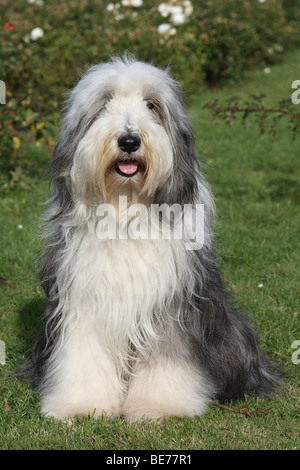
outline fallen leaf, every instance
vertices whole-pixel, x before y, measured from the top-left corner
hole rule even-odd
[[[4,404],[4,411],[7,412],[11,410],[9,405],[8,404],[7,400],[5,398],[3,402]]]

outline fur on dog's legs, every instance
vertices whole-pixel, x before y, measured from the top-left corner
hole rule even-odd
[[[203,414],[206,411],[209,400],[209,387],[206,379],[200,376],[200,373],[189,364],[174,362],[168,359],[162,360],[158,360],[140,366],[135,374],[130,381],[126,400],[122,408],[122,412],[126,417],[128,421],[136,421],[142,419],[150,419],[161,418],[166,419],[172,416],[183,417],[192,417]]]
[[[70,335],[66,334],[65,342],[59,353],[59,360],[55,361],[55,359],[48,364],[48,376],[41,392],[41,413],[46,416],[52,416],[58,419],[69,417],[92,415],[96,417],[104,413],[110,416],[119,415],[124,391],[123,384],[113,360],[107,353],[101,343],[101,337],[98,332],[91,328],[87,336],[81,321],[72,330]],[[87,313],[81,312],[83,316]]]

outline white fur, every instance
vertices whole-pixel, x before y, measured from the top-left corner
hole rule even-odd
[[[61,302],[58,307],[63,313],[63,335],[52,357],[48,379],[43,388],[42,413],[60,418],[91,413],[95,410],[96,416],[104,412],[117,415],[123,412],[131,419],[141,415],[158,417],[160,412],[164,415],[191,415],[204,411],[207,393],[199,394],[204,381],[195,374],[198,380],[187,380],[188,371],[186,365],[170,364],[166,366],[159,363],[141,370],[135,369],[132,381],[129,386],[129,394],[126,401],[126,384],[122,377],[133,372],[127,369],[130,362],[130,342],[142,353],[144,347],[157,341],[157,335],[153,329],[152,313],[155,309],[165,316],[168,311],[168,301],[186,279],[186,251],[182,240],[122,240],[100,241],[94,232],[79,235],[67,252],[57,279]],[[145,387],[148,391],[149,403],[146,408],[141,404],[148,400],[144,395],[133,407],[139,389]],[[170,380],[170,393],[174,393],[172,403],[164,390]],[[189,371],[191,378],[194,371]]]
[[[207,381],[200,374],[197,370],[184,363],[176,363],[160,358],[159,361],[145,365],[131,378],[127,395],[122,410],[124,414],[130,421],[134,421],[142,419],[168,418],[173,416],[182,417],[194,417],[202,414],[206,411],[209,400],[210,394],[212,390]]]

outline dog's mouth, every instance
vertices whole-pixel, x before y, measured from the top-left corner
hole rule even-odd
[[[119,160],[116,164],[116,170],[118,174],[124,177],[131,177],[135,176],[138,172],[140,168],[140,164],[137,160],[133,158],[134,159],[123,160]]]

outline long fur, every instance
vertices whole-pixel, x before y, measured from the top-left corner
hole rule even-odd
[[[249,394],[271,395],[278,381],[272,366],[260,351],[255,334],[243,316],[230,302],[219,271],[211,226],[214,204],[210,189],[200,171],[198,158],[194,149],[194,137],[183,107],[179,85],[168,73],[128,56],[108,63],[91,67],[71,92],[65,106],[62,132],[54,153],[51,169],[53,192],[45,218],[47,246],[42,260],[40,277],[48,298],[42,326],[30,357],[22,367],[22,376],[32,381],[41,394],[41,410],[44,415],[61,418],[93,414],[124,415],[129,420],[174,416],[191,416],[203,414],[212,399],[227,400]],[[187,250],[185,239],[102,239],[97,236],[97,207],[101,204],[111,204],[118,210],[119,196],[126,196],[129,208],[140,202],[150,210],[152,204],[193,204],[205,204],[204,243],[201,250]],[[125,133],[133,133],[141,138],[141,146],[136,154],[142,168],[133,178],[125,178],[117,174],[115,168],[116,159],[124,156],[118,146],[118,138]],[[121,213],[119,224],[126,224]]]

